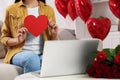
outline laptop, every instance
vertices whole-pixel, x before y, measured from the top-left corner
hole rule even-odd
[[[97,50],[99,41],[98,39],[86,40],[82,39],[84,40],[66,40],[50,41],[46,41],[44,45],[43,55],[41,67],[40,73],[39,77],[46,77],[61,76],[77,74],[81,74],[86,72],[86,67],[87,69],[88,64],[90,64],[93,59],[92,57],[92,53],[96,50]]]

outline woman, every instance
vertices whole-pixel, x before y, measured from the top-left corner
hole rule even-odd
[[[45,0],[15,0],[15,4],[12,5],[8,7],[6,11],[6,15],[3,27],[2,28],[1,42],[6,46],[8,47],[8,51],[4,60],[5,63],[9,63],[22,67],[24,69],[24,73],[30,72],[33,71],[40,70],[40,61],[41,59],[44,42],[44,41],[49,40],[57,40],[57,36],[58,28],[56,24],[55,23],[55,18],[53,9],[49,6],[45,4]],[[42,15],[40,14],[45,15],[48,17],[49,21],[47,29],[41,35],[37,37],[35,37],[29,33],[27,29],[24,26],[24,20],[27,15],[33,15],[37,17],[37,16]]]

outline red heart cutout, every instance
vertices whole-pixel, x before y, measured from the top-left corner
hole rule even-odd
[[[109,19],[107,18],[90,18],[87,22],[88,32],[89,30],[90,35],[94,38],[98,38],[102,40],[104,40],[108,34],[111,26],[111,23]]]
[[[109,5],[110,9],[115,16],[120,19],[120,0],[109,0]]]
[[[68,4],[68,13],[73,21],[77,18],[77,14],[75,8],[75,1],[74,0],[70,0]]]
[[[68,13],[67,6],[69,0],[55,0],[55,5],[59,13],[60,13],[65,19]]]
[[[48,25],[48,19],[45,15],[41,15],[36,18],[35,16],[31,15],[27,16],[24,20],[24,24],[25,26],[31,34],[37,37],[39,35],[44,32],[45,28],[46,29]]]
[[[88,22],[86,21],[90,18],[92,11],[92,4],[90,0],[76,0],[76,1],[75,5],[77,14],[79,15],[84,22]]]

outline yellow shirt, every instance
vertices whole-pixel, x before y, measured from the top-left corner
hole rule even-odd
[[[8,46],[7,43],[7,42],[9,38],[13,38],[17,37],[17,33],[18,29],[21,29],[19,28],[23,27],[24,18],[28,15],[27,8],[23,3],[22,0],[19,2],[9,6],[6,11],[6,15],[4,23],[2,27],[1,33],[2,32],[1,38],[1,42],[6,46]],[[53,9],[49,6],[40,1],[39,2],[40,15],[45,15],[49,18],[48,19],[54,20],[52,21],[56,22],[55,19],[55,17]],[[13,55],[14,55],[22,50],[24,43],[24,42],[18,45],[14,46],[8,48],[8,51],[5,57],[4,62],[6,63],[10,63],[10,61]],[[51,34],[50,31],[49,32],[48,27],[43,33],[44,41],[49,40],[51,40],[51,36],[50,38]]]

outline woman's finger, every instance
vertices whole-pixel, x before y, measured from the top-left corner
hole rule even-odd
[[[24,28],[21,28],[21,32],[24,33],[25,32]]]
[[[25,27],[23,27],[24,31],[27,32],[29,30]]]
[[[22,30],[20,29],[19,28],[18,33],[22,33]]]
[[[53,24],[53,29],[54,29],[58,28],[56,23],[54,26]]]
[[[23,35],[22,33],[18,33],[17,37],[18,36],[19,37]]]
[[[51,32],[52,28],[49,26],[48,27],[48,28]]]
[[[18,33],[18,41],[21,42],[21,39],[23,35],[22,33]]]
[[[23,27],[22,29],[25,34],[28,30],[26,29],[28,28]]]
[[[52,29],[55,24],[53,21],[52,21],[49,21],[49,25]]]
[[[19,28],[18,33],[24,33],[28,31],[26,27],[25,29],[24,27],[20,29]]]

